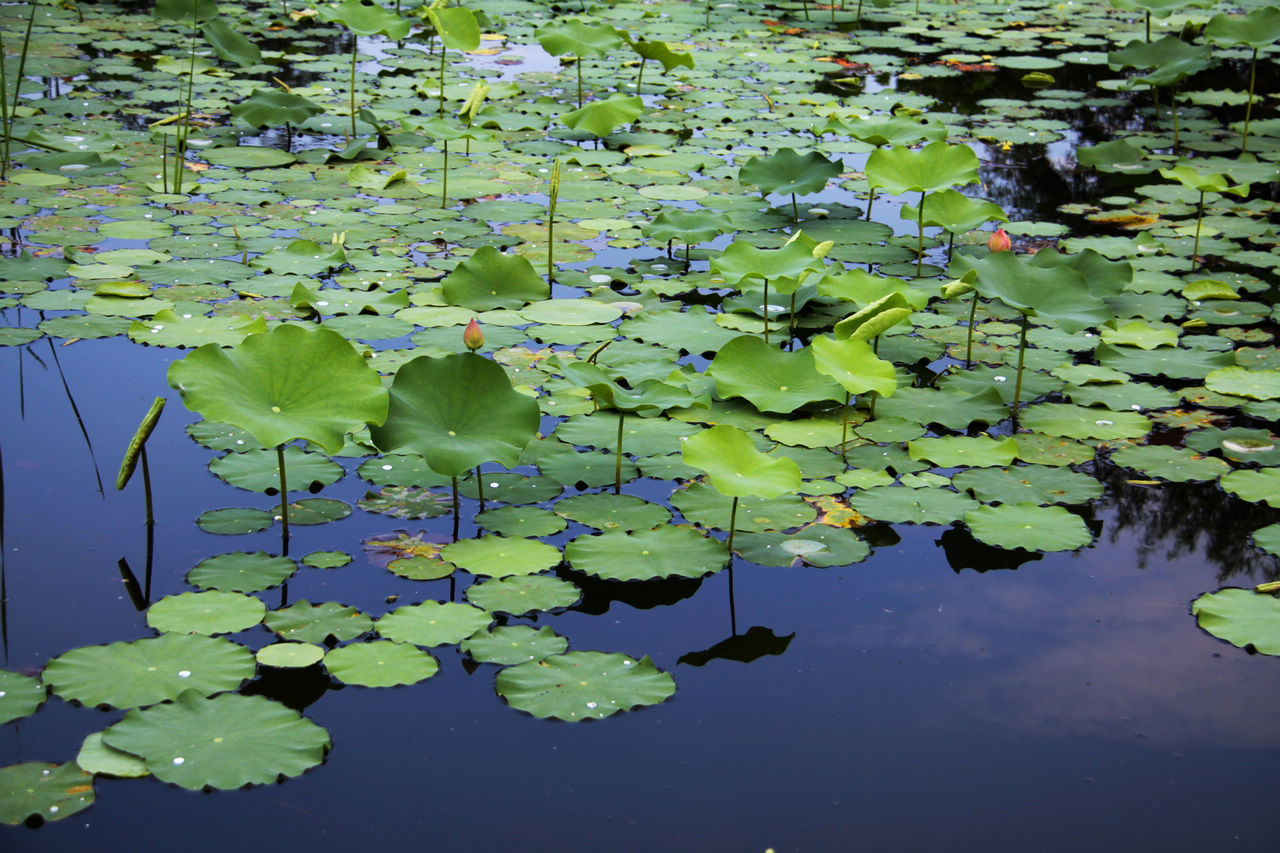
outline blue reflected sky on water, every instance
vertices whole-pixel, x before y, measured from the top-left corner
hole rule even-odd
[[[468,673],[455,647],[437,649],[441,673],[406,689],[329,689],[305,710],[334,737],[326,765],[285,784],[202,796],[150,781],[97,781],[98,802],[86,812],[39,830],[3,829],[4,850],[118,849],[130,844],[214,851],[242,843],[279,850],[431,846],[447,849],[776,850],[1001,850],[1274,850],[1272,794],[1280,777],[1276,659],[1245,654],[1199,631],[1187,610],[1191,598],[1218,585],[1216,568],[1199,552],[1140,561],[1140,529],[1126,527],[1113,542],[1112,512],[1103,508],[1101,537],[1079,554],[1050,554],[1015,571],[954,571],[936,542],[944,527],[897,527],[902,542],[877,548],[868,561],[843,569],[772,569],[739,563],[733,579],[738,633],[758,625],[789,641],[784,654],[694,666],[677,661],[730,636],[728,575],[707,577],[690,597],[644,610],[615,600],[599,615],[574,611],[538,620],[569,638],[572,648],[647,654],[676,677],[679,692],[668,703],[604,721],[572,725],[538,721],[508,708],[494,693],[491,664]],[[146,546],[139,485],[117,495],[111,487],[120,454],[154,395],[168,393],[163,370],[176,353],[105,340],[58,347],[58,355],[94,445],[107,493],[102,496],[45,340],[24,363],[25,419],[17,418],[18,349],[0,350],[7,415],[0,427],[4,464],[8,669],[35,667],[72,646],[134,639],[151,633],[125,594],[116,563],[123,556],[141,578]],[[213,455],[189,441],[180,428],[193,418],[174,395],[150,445],[158,511],[153,598],[183,590],[186,569],[213,553],[277,548],[276,534],[218,538],[198,531],[192,519],[212,507],[271,503],[221,483],[203,467]],[[377,614],[424,597],[448,597],[448,582],[413,584],[366,562],[359,540],[398,527],[447,529],[441,520],[405,523],[358,512],[343,523],[295,530],[292,554],[336,547],[356,554],[354,565],[333,572],[304,568],[289,586],[288,600],[340,600]],[[73,708],[54,698],[34,716],[0,728],[0,763],[72,760],[84,735],[110,725],[120,713]],[[321,494],[353,501],[365,487],[351,474]],[[235,637],[255,648],[269,640],[260,627]],[[282,593],[270,590],[261,597],[275,607]]]

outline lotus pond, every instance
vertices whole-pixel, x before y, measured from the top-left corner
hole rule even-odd
[[[0,812],[5,850],[107,849],[171,842],[189,850],[366,848],[790,850],[882,849],[1078,850],[1273,850],[1280,744],[1275,724],[1280,646],[1280,350],[1277,346],[1278,8],[1264,4],[1161,1],[777,4],[507,0],[317,4],[159,0],[1,5],[0,346],[5,406],[0,428]]]

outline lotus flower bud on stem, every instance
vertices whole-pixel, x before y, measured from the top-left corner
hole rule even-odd
[[[463,332],[463,341],[469,350],[474,352],[484,345],[484,335],[477,320],[473,317]]]
[[[990,237],[987,244],[990,252],[998,252],[1009,251],[1012,245],[1010,237],[1002,228],[998,228]]]

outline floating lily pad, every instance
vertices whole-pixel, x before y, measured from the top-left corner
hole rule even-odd
[[[446,546],[439,552],[442,558],[473,574],[494,577],[505,577],[534,574],[547,570],[560,563],[562,558],[559,550],[553,546],[531,539],[486,535],[479,538],[459,541]]]
[[[187,583],[202,589],[215,589],[227,592],[255,592],[277,586],[288,580],[298,569],[298,564],[286,557],[275,557],[263,550],[252,553],[241,551],[233,554],[223,554],[200,561],[187,575]]]
[[[456,643],[487,627],[492,622],[492,615],[485,611],[467,604],[427,601],[422,603],[398,608],[377,620],[375,628],[379,634],[393,641],[428,647]]]
[[[1222,476],[1220,483],[1224,490],[1247,501],[1264,503],[1273,508],[1280,508],[1280,468],[1267,468],[1259,470],[1236,470]]]
[[[1045,507],[1027,503],[980,507],[965,513],[964,520],[977,540],[1004,549],[1020,548],[1031,551],[1061,551],[1078,549],[1090,543],[1093,537],[1080,517],[1059,506]]]
[[[339,568],[352,562],[352,556],[346,552],[338,551],[315,551],[303,557],[301,563],[314,568],[327,569]]]
[[[565,548],[565,558],[573,569],[602,579],[619,581],[660,579],[673,577],[696,578],[718,571],[725,565],[728,556],[724,545],[688,527],[666,526],[647,531],[630,532],[621,530],[611,530],[601,534],[587,534],[570,541]]]
[[[143,706],[174,699],[189,689],[205,695],[237,688],[254,673],[253,655],[249,650],[228,640],[192,634],[165,633],[157,637],[74,649],[54,658],[45,667],[44,680],[56,694],[69,701],[77,701],[89,706],[106,705],[122,708]]]
[[[282,777],[296,776],[321,763],[330,744],[329,733],[288,707],[261,696],[244,696],[227,693],[207,699],[192,691],[182,694],[176,701],[141,710],[131,710],[123,719],[103,732],[103,740],[109,746],[142,757],[156,778],[193,790],[208,788],[230,790],[250,784],[270,784]]]
[[[468,601],[480,608],[495,613],[505,613],[517,616],[534,611],[547,611],[570,606],[579,600],[581,593],[575,585],[562,579],[538,575],[529,576],[494,578],[467,588],[466,595]]]
[[[76,757],[77,766],[87,773],[125,778],[139,778],[151,775],[144,760],[139,757],[108,746],[103,742],[101,732],[96,732],[86,736]]]
[[[1028,465],[1017,467],[995,468],[972,468],[958,473],[952,479],[952,484],[958,489],[971,492],[977,499],[985,503],[997,502],[1005,504],[1030,503],[1039,505],[1058,504],[1079,504],[1098,498],[1103,494],[1103,485],[1092,477],[1061,467]]]
[[[256,657],[259,663],[269,667],[294,669],[308,667],[320,662],[325,656],[325,648],[313,644],[297,642],[281,642],[268,645],[258,650]]]
[[[812,522],[816,516],[816,510],[797,496],[786,495],[775,498],[743,497],[739,499],[736,522],[736,530],[785,530]],[[695,483],[683,490],[677,490],[670,499],[671,504],[690,521],[705,527],[725,530],[729,528],[732,500],[705,483]]]
[[[638,661],[624,655],[590,651],[579,651],[528,662],[499,671],[497,678],[496,690],[512,707],[540,718],[553,718],[568,721],[604,718],[620,711],[661,703],[675,693],[674,679],[667,673],[660,671],[647,656]]]
[[[1280,556],[1280,523],[1267,526],[1255,531],[1252,538],[1257,547],[1275,556]]]
[[[6,670],[0,670],[0,724],[26,716],[32,713],[45,701],[47,693],[45,685],[35,678]]]
[[[365,497],[357,501],[356,505],[362,510],[386,515],[394,518],[415,519],[432,518],[447,514],[452,511],[452,496],[446,491],[432,491],[420,488],[396,486],[385,486],[376,492],[367,492]]]
[[[1269,594],[1258,593],[1251,590],[1229,588],[1202,595],[1193,602],[1192,611],[1200,627],[1212,635],[1241,648],[1251,647],[1264,654],[1280,656],[1280,600]]]
[[[482,631],[461,642],[459,647],[462,652],[469,653],[477,662],[509,665],[541,660],[549,656],[562,654],[568,649],[568,640],[558,635],[548,626],[537,629],[523,625],[496,627],[488,631]]]
[[[1147,434],[1152,426],[1145,416],[1131,412],[1118,412],[1057,403],[1042,403],[1030,406],[1021,413],[1020,422],[1029,429],[1051,435],[1082,439],[1114,439],[1137,438]]]
[[[486,510],[477,514],[475,518],[476,524],[488,531],[506,537],[536,537],[553,535],[565,529],[567,522],[558,515],[550,511],[534,507],[520,506],[509,506]]]
[[[286,608],[268,612],[265,617],[265,626],[283,639],[309,643],[340,642],[354,639],[371,630],[373,626],[372,618],[353,607],[330,602],[314,605],[304,599]]]
[[[861,561],[870,555],[870,546],[851,529],[815,524],[790,534],[778,532],[744,533],[735,538],[735,550],[746,559],[759,565],[780,567],[809,565],[823,568],[848,565]]]
[[[1172,482],[1199,482],[1215,480],[1230,470],[1230,465],[1215,457],[1205,456],[1187,448],[1176,448],[1160,445],[1121,448],[1112,453],[1111,460],[1117,464],[1137,470],[1148,476],[1160,478]]]
[[[1017,455],[1017,445],[1013,438],[996,439],[989,436],[945,436],[943,437],[914,439],[906,444],[911,459],[926,459],[943,468],[996,466],[1011,464]]]
[[[864,516],[872,519],[894,523],[919,523],[946,524],[963,518],[965,514],[978,506],[977,502],[966,496],[953,491],[932,488],[914,489],[901,486],[885,486],[864,489],[849,498],[850,505]]]
[[[1280,371],[1272,370],[1249,370],[1242,367],[1232,366],[1213,371],[1205,377],[1205,384],[1209,389],[1219,393],[1246,397],[1257,400],[1268,400],[1280,398]]]
[[[1237,428],[1228,429],[1208,428],[1190,432],[1185,439],[1187,446],[1205,453],[1217,451],[1233,461],[1269,466],[1280,464],[1280,439],[1265,429]]]
[[[231,453],[209,462],[210,471],[226,482],[239,488],[271,495],[278,494],[279,480],[278,456],[274,450],[252,450],[245,452]],[[343,468],[321,454],[304,451],[297,447],[285,447],[285,464],[289,489],[308,489],[314,492],[339,480],[344,474]]]
[[[167,596],[152,604],[147,613],[147,624],[156,630],[195,634],[209,634],[232,633],[252,627],[262,621],[266,607],[260,600],[237,592],[208,591],[204,592],[189,592]]]
[[[15,825],[36,817],[43,821],[57,820],[76,814],[94,803],[93,776],[72,762],[60,765],[38,762],[32,762],[0,768],[0,823]]]
[[[342,501],[326,498],[307,498],[301,500],[290,502],[287,508],[290,525],[315,525],[322,524],[348,517],[352,511],[351,506]]]
[[[325,656],[324,665],[333,677],[344,683],[370,687],[388,687],[418,683],[431,677],[438,671],[438,663],[434,657],[413,645],[383,640],[347,645],[329,651]]]
[[[222,535],[235,535],[262,531],[268,529],[272,524],[275,517],[271,512],[250,508],[226,508],[217,510],[206,511],[197,518],[196,523],[205,532]]]
[[[571,520],[602,530],[618,529],[631,531],[651,529],[670,522],[671,514],[666,508],[634,496],[600,493],[570,497],[557,502],[554,507],[555,513]]]

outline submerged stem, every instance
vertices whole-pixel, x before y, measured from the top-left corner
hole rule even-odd
[[[149,527],[154,525],[154,516],[152,490],[149,474],[149,467],[145,441],[140,449],[140,458],[144,489],[145,512],[146,516],[146,523]]]

